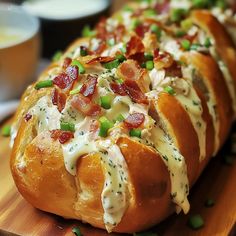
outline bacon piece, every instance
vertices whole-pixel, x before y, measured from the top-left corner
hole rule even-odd
[[[107,43],[106,45],[105,41],[101,41],[99,44],[98,48],[92,53],[96,55],[101,55],[101,54],[107,47]]]
[[[70,75],[67,74],[63,72],[61,73],[53,79],[53,84],[58,86],[61,89],[65,89],[71,86],[73,83],[78,77],[78,68],[75,66],[72,67],[74,68],[67,71],[70,72]],[[77,72],[74,71],[77,70]]]
[[[86,64],[90,64],[100,62],[100,63],[104,63],[112,61],[116,58],[112,57],[109,57],[111,56],[103,57],[100,56],[96,57],[88,61]]]
[[[98,23],[95,27],[97,35],[96,34],[97,38],[103,39],[105,40],[107,35],[106,24],[106,20],[107,20],[104,16]]]
[[[57,130],[53,130],[52,132],[51,130],[51,138],[55,140],[60,140],[58,141],[62,144],[65,144],[67,142],[71,139],[74,138],[74,134],[72,132],[68,131]]]
[[[154,53],[154,59],[155,67],[158,69],[168,68],[171,67],[174,62],[174,60],[170,53],[165,52],[161,54],[160,55],[159,50],[155,50]]]
[[[24,116],[24,119],[27,123],[32,117],[32,115],[28,113]]]
[[[128,79],[134,80],[138,80],[140,78],[141,74],[141,69],[136,61],[131,60],[127,60],[120,65],[117,70],[118,76],[125,80]]]
[[[125,91],[123,86],[120,84],[112,82],[110,85],[110,87],[114,93],[118,94],[122,96],[123,96],[127,95]]]
[[[173,77],[177,77],[182,78],[183,76],[182,72],[181,67],[175,60],[172,65],[168,68],[166,70],[166,76]]]
[[[193,35],[189,35],[187,34],[182,37],[182,39],[185,39],[191,42],[192,44],[198,35],[198,32],[197,32]]]
[[[87,79],[83,85],[80,90],[80,93],[84,95],[86,97],[92,98],[91,97],[95,92],[96,87],[97,83],[98,76],[96,75],[89,75],[88,74]]]
[[[86,97],[81,94],[78,94],[73,97],[71,102],[72,106],[73,107],[79,111],[83,114],[87,116],[95,116],[99,115],[101,111],[101,107],[97,104],[94,104],[90,99]]]
[[[169,12],[170,10],[170,5],[169,0],[165,0],[161,3],[157,3],[154,8],[157,12],[159,14],[165,14]]]
[[[125,33],[125,26],[121,24],[119,25],[118,25],[116,29],[113,33],[114,33],[114,37],[116,40],[116,42],[118,42],[122,41],[122,39]]]
[[[134,113],[130,115],[124,120],[124,123],[128,129],[131,129],[140,127],[143,123],[145,119],[145,118],[144,114],[140,113]]]
[[[69,66],[66,70],[66,74],[73,80],[74,80],[78,79],[78,73],[79,75],[78,67],[76,66]]]
[[[64,59],[63,66],[62,65],[63,69],[65,69],[71,64],[72,60],[71,58],[67,57]]]
[[[62,93],[61,93],[56,89],[54,89],[52,95],[52,102],[54,106],[55,104],[58,108],[59,112],[60,112],[64,109],[66,102],[67,97],[66,94]]]
[[[133,59],[138,61],[141,62],[144,60],[144,55],[145,49],[141,39],[137,36],[132,36],[130,40],[127,44],[126,50],[127,49],[126,53],[126,57],[130,59]]]
[[[147,25],[141,24],[137,26],[135,30],[136,33],[139,37],[144,38],[145,33],[148,32],[150,27]]]
[[[149,104],[148,103],[148,102],[147,98],[143,92],[142,92],[137,83],[133,80],[125,80],[123,84],[122,85],[124,89],[129,96],[132,100],[133,101],[137,103]]]

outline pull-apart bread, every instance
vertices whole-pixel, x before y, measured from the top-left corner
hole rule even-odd
[[[159,1],[151,0],[131,3],[108,19],[101,19],[93,31],[86,27],[84,33],[87,37],[79,39],[71,45],[58,61],[51,64],[41,75],[38,81],[27,89],[16,114],[12,132],[13,149],[11,159],[11,169],[17,188],[24,198],[36,208],[59,215],[65,218],[82,220],[96,227],[105,229],[109,232],[134,232],[143,230],[160,222],[175,211],[187,213],[190,207],[188,199],[189,190],[195,182],[208,162],[218,151],[227,138],[236,114],[236,54],[234,41],[231,36],[234,19],[233,10],[212,7],[207,9],[198,9],[186,0],[181,6],[180,1]]]

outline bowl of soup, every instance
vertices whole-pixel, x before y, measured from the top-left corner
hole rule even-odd
[[[19,97],[26,87],[34,78],[35,72],[37,67],[40,53],[39,20],[26,12],[22,7],[9,4],[0,3],[0,101],[3,101]]]
[[[24,9],[33,15],[38,17],[41,21],[41,27],[43,42],[43,55],[50,58],[56,50],[63,50],[74,40],[81,35],[81,31],[86,24],[92,26],[98,22],[99,18],[108,15],[112,0],[59,0],[31,0],[29,1],[23,1],[22,5]]]

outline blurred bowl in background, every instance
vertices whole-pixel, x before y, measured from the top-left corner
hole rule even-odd
[[[37,18],[32,16],[25,11],[22,7],[9,4],[0,3],[0,101],[3,101],[19,97],[29,83],[33,80],[40,55],[39,21]]]
[[[84,26],[88,25],[92,26],[97,23],[100,17],[108,15],[112,0],[61,0],[32,0],[28,1],[23,1],[22,5],[27,11],[35,16],[39,17],[41,21],[41,30],[43,38],[43,57],[51,58],[54,53],[59,50],[63,50],[74,40],[79,37]]]

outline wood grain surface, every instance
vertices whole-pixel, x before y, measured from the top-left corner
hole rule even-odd
[[[158,235],[169,236],[232,236],[236,235],[236,158],[231,166],[223,163],[224,158],[230,153],[229,141],[217,157],[212,160],[194,187],[191,192],[190,199],[191,209],[189,215],[173,215],[164,222],[149,231],[158,232]],[[117,236],[122,234],[107,234],[105,231],[96,229],[86,224],[76,221],[62,219],[62,218],[51,214],[45,213],[36,209],[31,206],[21,197],[16,188],[10,173],[9,162],[10,153],[9,142],[9,138],[0,137],[0,228],[0,235],[47,236],[54,236],[74,235],[71,230],[75,226],[79,227],[84,236]],[[187,220],[191,214],[200,214],[203,218],[205,223],[204,227],[196,231],[194,231],[187,226]],[[211,198],[215,200],[215,206],[208,208],[204,207],[204,203],[207,198]],[[113,11],[120,7],[126,0],[115,0]]]

